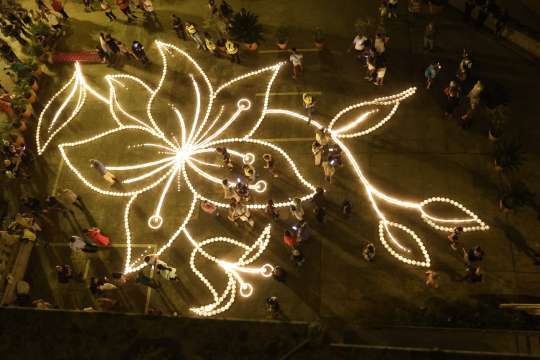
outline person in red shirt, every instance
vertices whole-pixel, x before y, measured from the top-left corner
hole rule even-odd
[[[295,235],[294,235],[288,230],[287,230],[284,232],[283,241],[288,247],[292,249],[296,247],[297,243],[297,239]]]
[[[130,5],[128,4],[130,4],[129,0],[116,0],[116,3],[119,8],[127,17],[128,18],[128,22],[132,22],[134,18],[138,18],[131,12]]]
[[[110,244],[110,239],[107,235],[103,234],[99,228],[93,227],[92,228],[86,229],[85,232],[87,236],[91,238],[93,242],[99,245],[104,246],[109,246]]]
[[[64,19],[68,19],[69,17],[67,13],[65,12],[64,7],[61,1],[59,0],[52,0],[51,2],[51,6],[53,9],[55,11],[59,13],[63,16]]]

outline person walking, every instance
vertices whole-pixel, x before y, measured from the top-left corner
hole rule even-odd
[[[294,198],[293,200],[293,204],[290,205],[290,210],[292,215],[299,221],[305,220],[304,219],[304,217],[305,213],[303,207],[302,202],[300,198]]]
[[[90,244],[85,241],[79,236],[74,235],[70,237],[69,244],[70,248],[75,252],[80,252],[93,253],[97,252],[98,248],[97,246]]]
[[[118,7],[127,18],[129,24],[130,23],[132,22],[138,17],[132,13],[130,6],[130,0],[116,0],[116,3]]]
[[[368,38],[362,34],[358,33],[354,38],[350,47],[347,52],[351,52],[354,48],[356,58],[359,60],[363,60],[364,52],[366,48],[366,44],[368,43]]]
[[[297,237],[289,230],[285,230],[283,237],[283,242],[288,248],[292,250],[293,249],[297,246],[298,242],[297,241]]]
[[[291,260],[297,267],[301,267],[304,263],[305,262],[305,258],[301,251],[299,249],[295,248],[291,250]]]
[[[457,73],[456,74],[456,78],[461,82],[463,82],[470,77],[470,72],[471,74],[473,64],[471,59],[466,49],[463,49],[462,58],[459,64]]]
[[[197,45],[198,50],[204,50],[206,49],[203,41],[196,27],[193,23],[185,21],[185,28],[186,32]]]
[[[137,59],[144,65],[142,66],[147,66],[151,63],[147,56],[145,52],[144,47],[139,41],[135,40],[134,40],[131,47],[132,51],[132,52]]]
[[[272,199],[269,199],[265,208],[265,213],[274,221],[280,220],[279,219],[279,213],[275,207]]]
[[[341,206],[341,213],[343,217],[343,218],[348,219],[350,216],[352,212],[352,205],[350,201],[348,200],[344,200]]]
[[[472,118],[471,116],[478,107],[480,103],[481,97],[484,87],[481,81],[479,79],[473,87],[467,96],[469,100],[469,108],[467,112],[461,117],[462,122],[461,126],[465,129],[470,127],[472,123]]]
[[[426,80],[426,89],[429,90],[434,80],[442,68],[442,67],[439,62],[433,62],[426,68],[424,73]]]
[[[384,53],[386,49],[386,44],[389,40],[389,36],[382,32],[378,32],[375,37],[373,45],[374,47],[375,52],[380,55]]]
[[[296,80],[298,76],[302,73],[303,73],[303,55],[299,53],[298,53],[296,48],[292,48],[291,51],[292,52],[289,58],[290,61],[293,67],[293,79]]]
[[[327,160],[323,160],[321,164],[323,169],[324,174],[326,182],[332,183],[332,180],[335,173],[335,167]]]
[[[315,110],[316,101],[314,100],[313,96],[308,93],[303,93],[302,96],[302,102],[308,118],[308,126],[311,122],[313,113]]]
[[[181,18],[174,14],[173,13],[171,23],[174,30],[178,38],[183,40],[185,41],[187,40],[186,36],[185,25],[181,19]]]
[[[462,249],[463,253],[463,257],[465,262],[467,265],[471,265],[479,262],[482,261],[485,254],[484,250],[479,246],[475,246],[474,248],[471,248],[467,250],[464,248]]]
[[[445,108],[445,116],[449,117],[453,117],[454,112],[459,104],[460,96],[460,89],[458,84],[454,81],[450,81],[449,85],[444,89],[444,93],[447,98],[447,102]]]
[[[266,299],[266,303],[267,311],[274,316],[280,313],[280,305],[276,296],[271,296]]]
[[[65,10],[63,5],[61,1],[59,0],[51,0],[51,6],[53,10],[62,15],[63,18],[67,20],[69,17]]]
[[[391,19],[397,19],[398,17],[397,12],[398,0],[388,0],[388,18]]]
[[[91,159],[90,162],[90,166],[95,169],[96,169],[99,174],[112,186],[113,185],[117,182],[117,179],[115,175],[114,175],[109,171],[107,169],[104,164],[100,162],[101,161],[95,159]]]
[[[378,86],[382,86],[384,83],[384,79],[386,72],[387,68],[386,61],[384,53],[382,53],[375,56],[375,71],[376,77],[372,84],[374,84]]]
[[[74,206],[78,208],[82,211],[84,210],[84,205],[81,198],[74,192],[71,189],[67,188],[61,188],[57,193],[55,197],[56,199],[62,203],[65,207],[69,209],[69,206]]]
[[[177,269],[166,264],[164,261],[158,260],[157,265],[156,263],[157,274],[163,277],[164,279],[172,281],[179,281],[179,279],[177,276]]]
[[[213,40],[211,36],[208,32],[205,32],[204,35],[204,40],[206,48],[213,56],[219,57],[219,54],[217,50],[217,46],[215,42]]]
[[[319,142],[315,141],[312,144],[312,151],[314,158],[314,162],[315,166],[321,166],[322,160],[323,147]]]
[[[101,229],[100,229],[96,227],[93,227],[89,228],[84,230],[84,231],[87,236],[95,243],[101,246],[110,246],[111,242],[109,236],[106,235],[102,233]]]
[[[161,22],[159,20],[155,11],[154,4],[153,6],[152,0],[140,0],[139,3],[139,7],[143,10],[144,14],[144,18],[148,21],[150,21],[154,27],[158,29],[162,28]]]
[[[433,51],[434,47],[435,33],[435,27],[433,22],[429,22],[426,27],[424,33],[424,50],[431,51],[429,52]]]
[[[234,42],[229,39],[226,40],[225,46],[228,57],[229,56],[231,63],[236,63],[240,64],[239,49],[238,44]]]
[[[363,249],[362,253],[363,257],[367,262],[371,262],[374,260],[375,254],[375,247],[373,243],[368,243]]]
[[[438,280],[439,275],[437,272],[430,270],[429,270],[425,272],[425,282],[426,286],[436,289],[439,287]]]
[[[453,249],[451,250],[457,251],[458,247],[460,234],[464,231],[462,227],[457,227],[452,230],[447,237],[447,238],[449,242],[449,246]]]
[[[112,8],[109,3],[105,0],[100,0],[100,6],[101,8],[104,12],[107,17],[111,22],[117,20],[117,18],[115,14],[113,12]]]
[[[421,10],[421,4],[420,0],[409,0],[408,3],[408,11],[411,16],[414,17],[418,16]]]
[[[100,33],[99,37],[100,47],[103,51],[108,62],[112,62],[113,52],[109,45],[105,36],[104,33]]]

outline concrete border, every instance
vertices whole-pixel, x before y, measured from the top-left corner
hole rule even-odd
[[[503,38],[526,51],[540,60],[540,41],[523,32],[520,31],[507,25],[503,31]],[[465,0],[449,0],[448,4],[461,12],[464,12],[464,8]],[[486,20],[484,24],[485,27],[495,32],[496,19],[490,14]]]

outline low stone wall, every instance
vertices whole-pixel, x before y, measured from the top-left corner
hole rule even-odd
[[[511,25],[507,25],[503,33],[503,37],[507,40],[518,46],[532,55],[539,59],[540,59],[540,41],[522,31],[512,28]],[[449,0],[449,4],[460,11],[463,11],[464,9],[465,0]],[[491,30],[495,30],[496,19],[490,15],[486,21],[484,26]],[[475,16],[475,13],[472,14]]]

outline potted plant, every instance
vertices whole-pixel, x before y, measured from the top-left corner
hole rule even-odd
[[[490,140],[494,142],[498,140],[503,134],[503,128],[507,118],[507,113],[508,109],[505,105],[500,105],[493,109],[487,109],[489,117],[490,123],[490,127],[488,135]]]
[[[316,28],[313,34],[314,44],[314,45],[317,49],[321,49],[324,48],[325,43],[326,39],[326,35],[320,28]]]
[[[27,99],[23,96],[19,95],[14,97],[11,103],[11,105],[16,114],[20,116],[25,119],[26,119],[30,118],[33,114],[33,109],[31,105]]]
[[[277,43],[278,48],[283,50],[287,49],[288,45],[289,35],[289,31],[285,26],[281,26],[277,29],[276,33],[276,37]]]
[[[258,16],[248,11],[244,11],[234,15],[231,21],[230,35],[235,40],[243,43],[245,47],[251,50],[256,50],[259,44],[263,39],[262,25],[258,21]]]
[[[504,172],[514,171],[518,170],[524,160],[521,145],[516,142],[509,141],[507,142],[501,142],[497,143],[494,153],[494,163],[496,171],[506,171]]]
[[[501,197],[499,201],[499,205],[501,209],[505,212],[513,211],[521,207],[534,205],[534,198],[535,194],[529,191],[525,183],[521,181],[514,181],[508,186],[502,190]]]

